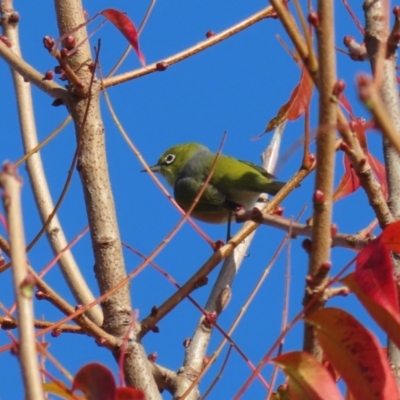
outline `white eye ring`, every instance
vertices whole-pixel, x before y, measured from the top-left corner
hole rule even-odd
[[[174,154],[169,154],[165,157],[164,162],[164,163],[168,165],[171,164],[172,164],[176,157]]]

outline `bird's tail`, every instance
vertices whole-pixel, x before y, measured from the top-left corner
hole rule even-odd
[[[286,183],[286,182],[277,181],[273,181],[267,184],[266,188],[265,192],[271,195],[276,195],[280,190]]]

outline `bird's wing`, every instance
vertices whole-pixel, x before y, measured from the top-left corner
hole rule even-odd
[[[276,179],[276,177],[272,174],[271,174],[266,170],[262,167],[258,165],[248,161],[242,160],[237,160],[253,168],[267,178],[272,179]]]
[[[274,181],[264,169],[263,174],[255,166],[250,163],[244,162],[227,156],[221,155],[218,160],[214,173],[210,181],[211,184],[218,188],[220,192],[224,194],[229,200],[235,201],[234,193],[239,191],[259,193],[266,192],[268,188],[268,184]]]
[[[239,205],[230,200],[212,184],[207,184],[207,185],[195,209],[198,212],[214,212],[227,211],[236,209]],[[174,187],[174,196],[179,205],[185,210],[188,210],[193,203],[195,199],[202,187],[202,181],[189,177],[184,177],[177,180]]]

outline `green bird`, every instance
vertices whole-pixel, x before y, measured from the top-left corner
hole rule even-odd
[[[274,195],[286,184],[275,180],[274,176],[269,173],[264,169],[250,162],[240,160],[221,154],[218,159],[211,177],[199,200],[191,214],[196,219],[210,223],[219,223],[230,222],[232,214],[236,209],[241,208],[248,210],[252,209],[256,203],[261,193],[266,193]],[[214,162],[217,155],[201,144],[195,143],[186,143],[171,147],[161,155],[156,165],[150,167],[151,171],[159,173],[165,178],[174,191],[174,198],[183,210],[187,211],[191,206],[211,171]]]

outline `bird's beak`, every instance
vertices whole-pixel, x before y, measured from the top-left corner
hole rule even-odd
[[[150,166],[149,169],[153,172],[160,172],[160,167],[161,169],[160,165],[153,165],[155,166]],[[139,172],[148,172],[146,171],[148,170],[144,169]]]

